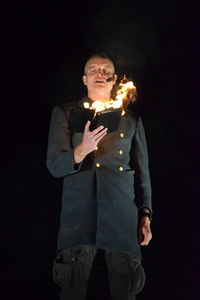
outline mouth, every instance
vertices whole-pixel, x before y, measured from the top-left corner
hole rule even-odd
[[[104,83],[105,83],[105,80],[101,80],[99,79],[94,81],[96,82],[94,83],[101,83],[99,84]]]

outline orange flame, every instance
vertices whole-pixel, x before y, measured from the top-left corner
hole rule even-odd
[[[114,100],[112,99],[108,101],[104,102],[103,102],[99,100],[93,102],[91,106],[90,107],[88,102],[84,102],[84,107],[87,108],[94,109],[96,113],[100,111],[101,111],[112,108],[112,109],[116,109],[122,107],[123,109],[125,102],[130,101],[127,96],[129,94],[127,93],[132,94],[136,92],[136,87],[133,83],[132,81],[128,81],[125,75],[124,75],[123,79],[120,81],[119,86],[120,87],[117,91],[117,94],[115,99]],[[122,115],[124,115],[124,109],[122,112]]]

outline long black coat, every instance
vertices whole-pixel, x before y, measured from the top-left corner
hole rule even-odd
[[[68,128],[69,104],[63,104],[54,108],[52,114],[49,133],[47,160],[47,167],[52,175],[59,178],[63,178],[62,207],[60,223],[60,228],[57,248],[61,249],[80,244],[91,245],[107,250],[120,251],[128,253],[140,259],[140,248],[137,237],[138,213],[138,208],[147,207],[152,211],[151,202],[151,189],[148,165],[148,157],[144,130],[141,119],[134,114],[129,112],[121,117],[120,125],[118,131],[111,133],[107,133],[98,144],[98,149],[87,155],[83,162],[77,165],[74,162],[73,150],[82,140],[83,133],[71,133]],[[80,100],[79,105],[84,103]]]

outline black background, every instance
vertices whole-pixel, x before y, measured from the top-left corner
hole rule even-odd
[[[148,146],[153,195],[154,220],[152,225],[153,239],[150,245],[142,250],[143,262],[147,275],[147,284],[138,299],[152,299],[156,300],[175,299],[193,299],[198,287],[198,245],[199,241],[198,224],[198,170],[199,152],[198,109],[194,105],[198,97],[199,30],[198,25],[198,8],[193,2],[185,4],[181,2],[168,0],[163,2],[149,1],[84,1],[80,3],[67,2],[63,5],[58,3],[9,3],[3,9],[1,45],[2,73],[2,105],[1,116],[2,124],[1,147],[2,219],[1,234],[2,264],[1,268],[4,299],[12,299],[18,296],[22,299],[58,299],[58,290],[51,278],[52,259],[55,252],[60,210],[60,202],[62,181],[51,177],[46,168],[46,151],[50,116],[53,106],[59,103],[78,100],[86,94],[86,90],[82,83],[83,65],[88,55],[97,52],[104,52],[115,61],[119,78],[126,74],[128,78],[136,82],[138,93],[138,108],[144,123]]]

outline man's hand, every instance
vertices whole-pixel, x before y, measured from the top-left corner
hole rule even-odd
[[[138,228],[138,236],[139,244],[143,246],[146,245],[148,245],[151,239],[152,239],[152,235],[150,225],[150,221],[148,217],[144,216],[142,218],[141,216],[140,222]]]
[[[91,122],[89,121],[87,121],[84,131],[82,143],[75,147],[74,152],[74,159],[76,163],[80,163],[85,157],[85,156],[91,152],[96,148],[98,143],[107,133],[107,128],[104,128],[104,126],[100,126],[94,130],[92,131],[89,130],[89,127]]]

